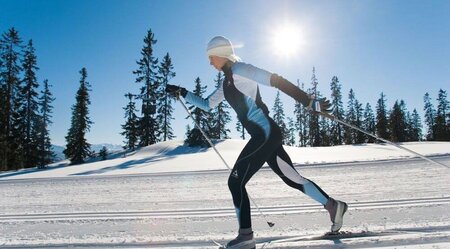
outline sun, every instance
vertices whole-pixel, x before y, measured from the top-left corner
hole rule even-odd
[[[287,24],[275,29],[273,33],[273,47],[275,54],[285,57],[289,57],[294,56],[298,53],[303,42],[302,40],[301,31],[297,26],[288,24]]]

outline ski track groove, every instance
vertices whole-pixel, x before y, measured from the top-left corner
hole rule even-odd
[[[231,208],[213,208],[211,209],[200,209],[144,211],[110,212],[99,212],[61,213],[39,214],[14,214],[0,215],[0,222],[23,221],[56,220],[94,220],[117,219],[165,218],[173,218],[214,217],[235,216],[235,210]],[[349,202],[349,210],[375,209],[390,208],[426,206],[450,204],[450,196],[446,197],[417,198],[393,200],[372,201],[360,202]],[[320,205],[310,204],[304,205],[295,205],[259,207],[265,214],[285,214],[317,212],[322,212],[324,208]]]
[[[358,243],[364,243],[364,239],[368,239],[375,240],[387,246],[392,245],[400,246],[402,242],[406,242],[405,246],[412,243],[411,239],[416,244],[424,245],[437,242],[450,242],[450,226],[438,226],[434,227],[396,229],[391,229],[379,231],[369,231],[366,236],[356,237],[334,238],[315,238],[321,235],[305,234],[297,236],[286,236],[262,237],[257,239],[257,249],[270,248],[299,248],[298,246],[310,248],[342,248],[336,246],[344,242],[349,243],[343,248],[360,248]],[[5,246],[0,245],[2,249],[49,248],[145,248],[213,248],[217,248],[211,240],[191,240],[189,241],[166,241],[144,242],[113,242],[109,243],[105,242],[95,243],[63,243],[45,244],[23,245],[11,245]],[[317,242],[325,242],[317,244],[308,244],[314,241]],[[426,241],[428,237],[432,237],[434,241]],[[335,244],[331,246],[327,241],[331,241]]]

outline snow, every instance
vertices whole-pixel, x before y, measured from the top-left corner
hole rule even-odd
[[[109,160],[92,162],[81,165],[69,166],[67,161],[57,163],[45,170],[24,170],[0,173],[0,248],[215,248],[212,239],[223,243],[236,235],[237,224],[227,184],[228,170],[212,149],[186,147],[179,141],[170,141],[146,147],[123,157],[123,153],[112,154]],[[260,170],[247,185],[248,190],[268,219],[276,224],[272,229],[268,227],[264,218],[256,209],[252,213],[256,239],[260,242],[290,236],[300,236],[298,240],[275,244],[260,243],[259,248],[450,248],[450,177],[448,168],[428,162],[390,145],[367,144],[355,146],[342,146],[311,148],[285,147],[299,172],[319,185],[333,197],[344,200],[350,204],[344,222],[343,230],[355,232],[368,231],[379,234],[371,237],[353,238],[337,240],[306,240],[301,238],[325,233],[330,227],[329,218],[322,207],[301,193],[285,185],[279,177],[267,168]],[[443,164],[450,165],[450,142],[418,142],[401,144],[407,148],[431,157]],[[216,141],[217,148],[231,167],[246,142],[241,140]]]
[[[227,169],[224,164],[212,148],[189,147],[184,145],[182,141],[174,140],[145,147],[127,155],[115,154],[111,160],[93,162],[80,165],[70,166],[67,160],[52,165],[46,170],[24,170],[16,172],[10,172],[0,173],[0,179],[13,179],[79,176],[136,174],[171,172],[178,172]],[[362,162],[416,157],[413,154],[390,145],[378,144],[365,144],[361,145],[324,147],[296,147],[284,146],[293,163],[299,165],[309,165],[350,162]],[[412,142],[412,143],[399,144],[409,149],[428,156],[450,154],[450,142]],[[231,139],[215,141],[215,146],[230,167],[232,166],[247,141]]]

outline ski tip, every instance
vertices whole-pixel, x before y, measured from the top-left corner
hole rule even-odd
[[[214,240],[211,241],[217,246],[219,246],[219,249],[222,248],[224,248],[224,246],[220,243]]]

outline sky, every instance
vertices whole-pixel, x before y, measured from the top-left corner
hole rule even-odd
[[[176,76],[170,82],[193,90],[195,77],[199,77],[209,93],[214,89],[214,79],[217,73],[209,64],[206,54],[206,45],[213,36],[222,35],[230,39],[236,47],[235,52],[243,61],[283,76],[295,84],[298,80],[310,88],[312,70],[315,66],[319,90],[326,96],[330,95],[330,81],[336,75],[341,83],[345,104],[349,90],[353,89],[358,100],[364,105],[369,102],[374,110],[381,91],[387,96],[387,104],[390,109],[396,100],[404,100],[409,111],[416,109],[423,115],[423,96],[427,92],[436,100],[439,89],[450,91],[450,1],[381,0],[308,1],[265,0],[261,1],[230,0],[224,1],[200,0],[183,1],[161,0],[146,1],[92,0],[41,0],[0,0],[0,32],[4,33],[13,26],[25,43],[32,38],[35,47],[39,69],[37,73],[39,83],[48,78],[55,99],[54,104],[53,123],[50,128],[52,144],[65,145],[65,137],[70,126],[71,107],[75,102],[75,94],[79,86],[81,68],[86,67],[88,74],[88,81],[92,85],[90,115],[93,124],[87,136],[88,142],[95,144],[105,143],[122,144],[121,125],[125,123],[123,107],[127,105],[126,92],[138,93],[140,84],[135,83],[136,76],[132,72],[138,68],[136,61],[140,59],[144,36],[150,28],[158,41],[154,47],[155,56],[161,59],[167,52],[171,56]],[[175,111],[172,125],[177,139],[184,139],[187,124],[192,124],[181,105],[174,102]],[[279,37],[280,30],[287,30],[289,40],[297,41],[289,51],[280,52],[274,41]],[[271,109],[277,92],[274,88],[260,86],[263,102]],[[286,115],[293,117],[294,101],[282,95]],[[227,128],[234,130],[235,120]],[[237,138],[238,134],[233,132],[232,137]]]

